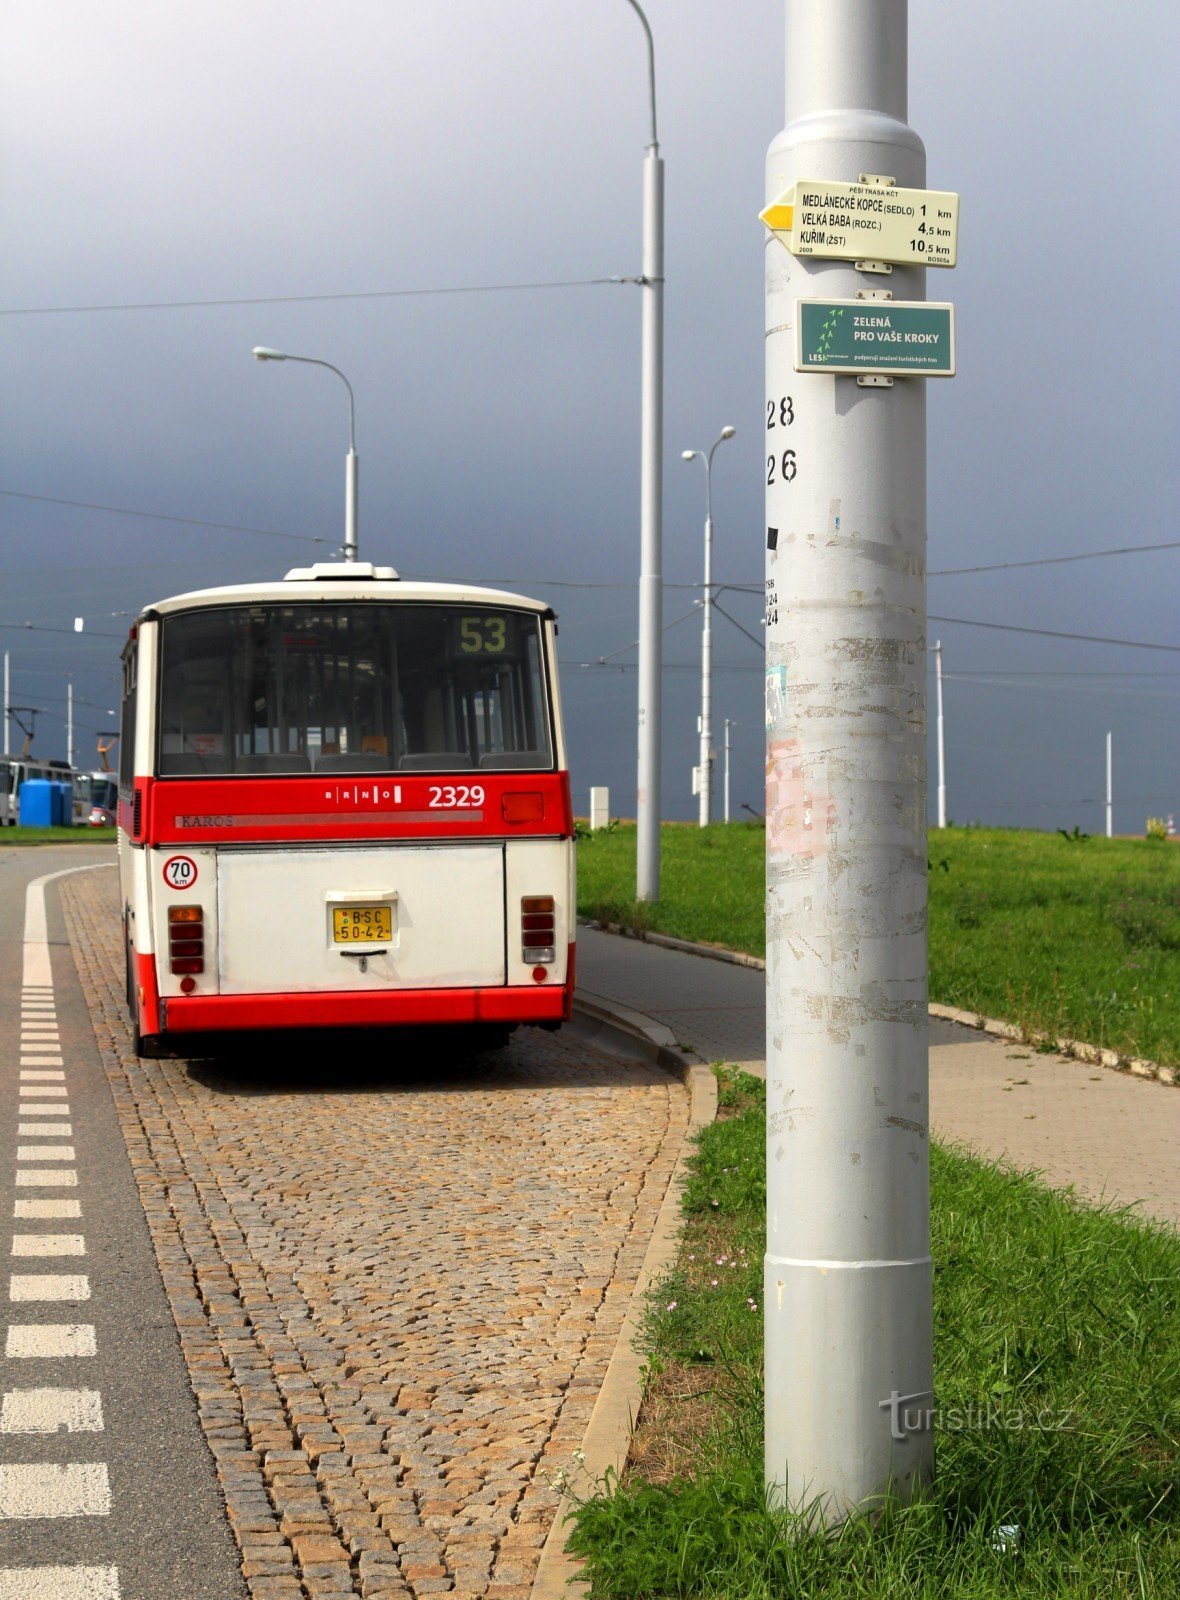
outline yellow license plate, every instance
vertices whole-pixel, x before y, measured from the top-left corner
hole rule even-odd
[[[333,942],[346,944],[375,943],[392,940],[392,908],[388,906],[356,906],[344,908],[332,908]]]

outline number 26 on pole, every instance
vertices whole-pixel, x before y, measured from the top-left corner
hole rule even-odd
[[[788,449],[782,452],[781,459],[772,454],[767,457],[767,485],[773,485],[776,480],[776,470],[779,472],[783,483],[790,483],[796,477],[797,469],[796,452],[792,449]]]

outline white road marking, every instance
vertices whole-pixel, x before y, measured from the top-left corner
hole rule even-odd
[[[49,1042],[60,1047],[60,1033],[56,1027],[34,1027],[30,1025],[22,1025],[19,1036],[21,1047],[25,1048],[28,1043]]]
[[[55,1359],[79,1357],[93,1357],[96,1353],[96,1338],[94,1326],[89,1324],[13,1324],[8,1327],[5,1354],[9,1358],[40,1358]]]
[[[35,1160],[72,1162],[76,1160],[75,1147],[71,1144],[18,1145],[16,1159],[20,1161],[31,1161]]]
[[[14,1302],[23,1301],[80,1301],[90,1299],[90,1288],[88,1276],[84,1274],[13,1274],[10,1278],[10,1300]]]
[[[50,1199],[16,1199],[13,1215],[14,1219],[25,1220],[59,1218],[80,1218],[82,1214],[80,1200],[65,1198],[54,1198]]]
[[[114,1566],[77,1566],[30,1567],[0,1569],[0,1600],[120,1600],[118,1568]]]
[[[45,1103],[39,1102],[22,1102],[20,1108],[21,1115],[55,1116],[71,1116],[69,1105]]]
[[[104,1463],[53,1465],[18,1463],[0,1465],[0,1517],[19,1519],[108,1515],[110,1511],[110,1492],[107,1468]]]
[[[22,1098],[56,1099],[69,1097],[67,1087],[43,1084],[20,1089]]]
[[[46,1071],[29,1070],[20,1072],[21,1081],[38,1080],[45,1080],[62,1081],[65,1077],[64,1071]]]
[[[58,1169],[48,1168],[19,1168],[16,1173],[16,1187],[77,1187],[77,1170],[65,1168]]]
[[[0,1403],[0,1434],[53,1434],[59,1432],[102,1432],[104,1427],[99,1391],[84,1389],[45,1387],[12,1390],[5,1392]]]
[[[84,1235],[62,1234],[15,1234],[13,1240],[12,1255],[20,1257],[80,1256],[85,1254]]]
[[[18,1137],[73,1137],[72,1123],[34,1122],[20,1122],[17,1127]]]

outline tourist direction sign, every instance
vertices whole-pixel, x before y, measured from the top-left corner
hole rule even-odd
[[[951,267],[956,264],[959,197],[956,193],[888,186],[878,183],[841,183],[824,180],[801,180],[793,185],[760,213],[760,218],[794,255]]]
[[[908,302],[885,300],[807,300],[796,301],[796,331],[795,370],[801,372],[864,373],[935,377],[955,375],[954,307],[948,303]]]

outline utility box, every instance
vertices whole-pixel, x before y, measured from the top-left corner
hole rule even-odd
[[[19,825],[25,827],[49,827],[53,825],[54,785],[49,779],[27,779],[20,785],[18,802],[19,808]]]
[[[26,779],[19,788],[19,825],[27,827],[54,827],[73,826],[73,791],[71,783],[59,780],[39,779]]]
[[[596,830],[607,827],[609,823],[609,789],[605,787],[592,787],[590,791],[590,830]]]
[[[62,780],[50,780],[52,826],[68,827],[73,825],[73,787],[70,782]]]

